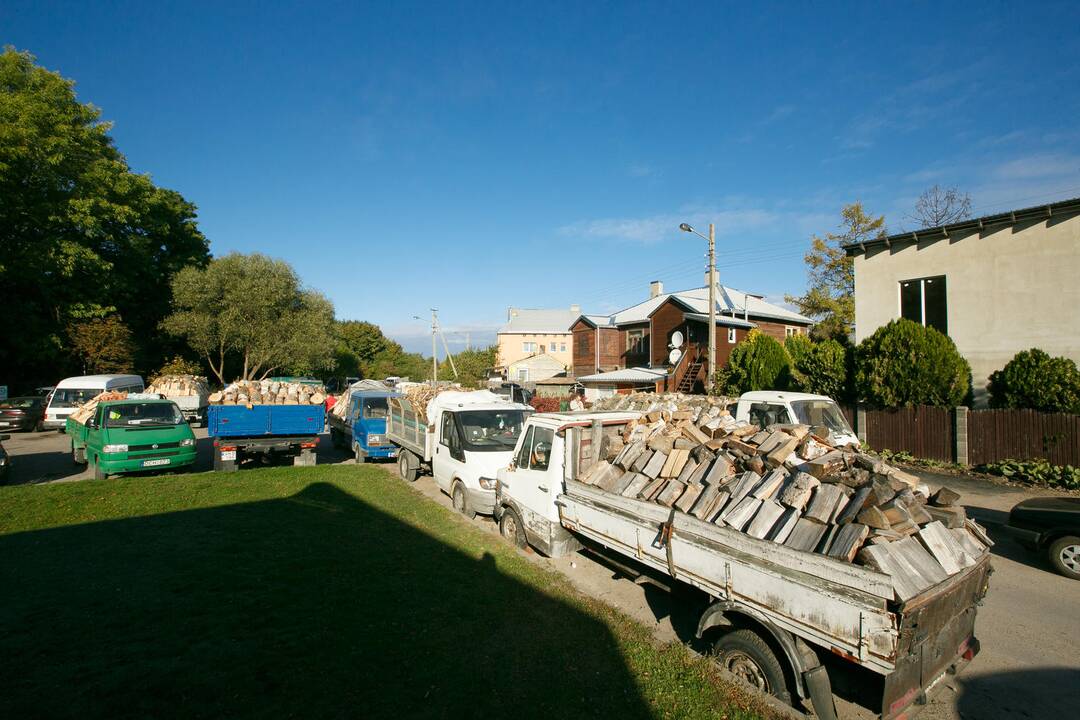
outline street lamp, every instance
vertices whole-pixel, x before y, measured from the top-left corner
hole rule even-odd
[[[697,235],[708,242],[709,272],[708,294],[709,310],[709,324],[708,333],[709,351],[708,370],[706,380],[706,389],[710,394],[713,389],[713,379],[715,371],[714,365],[716,357],[716,296],[715,235],[714,224],[710,223],[708,238],[695,230],[687,223],[680,223],[679,230]]]

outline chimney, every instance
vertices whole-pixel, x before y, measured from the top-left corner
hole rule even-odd
[[[576,314],[580,315],[581,311],[581,310],[580,306],[576,304],[572,304],[570,307],[570,312]]]
[[[662,281],[655,280],[650,283],[650,298],[654,298],[662,294],[663,294],[663,285]]]
[[[510,321],[515,317],[517,317],[519,313],[516,309],[512,307],[508,307],[507,320]]]

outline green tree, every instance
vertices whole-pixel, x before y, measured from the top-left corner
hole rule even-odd
[[[799,391],[825,395],[838,400],[845,400],[849,394],[850,358],[849,348],[833,339],[828,339],[814,342],[804,335],[794,335],[786,339],[784,346],[792,360],[791,375],[791,387]]]
[[[376,379],[381,379],[392,376],[407,378],[414,381],[423,381],[431,378],[431,360],[417,353],[406,353],[398,343],[391,341],[390,347],[379,353],[371,364],[369,377]]]
[[[887,408],[920,405],[952,407],[964,403],[970,392],[970,366],[960,354],[952,340],[937,330],[906,319],[897,319],[883,326],[861,342],[855,349],[855,386],[859,397],[868,403]]]
[[[68,330],[74,352],[82,361],[86,371],[93,374],[108,374],[127,373],[133,371],[135,347],[130,329],[115,314],[102,318],[96,318],[75,323]]]
[[[497,346],[493,345],[483,349],[472,349],[459,352],[452,357],[457,370],[456,380],[465,387],[482,388],[486,386],[487,373],[496,365]],[[445,360],[439,364],[439,380],[455,380],[453,370],[449,361]]]
[[[814,319],[817,323],[811,332],[817,338],[845,339],[854,328],[854,271],[852,258],[848,257],[842,245],[885,237],[884,216],[874,218],[866,214],[860,201],[843,207],[839,233],[827,233],[825,237],[813,236],[810,250],[805,256],[808,279],[808,290],[803,296],[786,296],[787,301],[795,304],[802,314]]]
[[[159,321],[169,311],[169,280],[181,267],[208,261],[208,243],[196,226],[195,207],[175,192],[155,186],[147,175],[133,174],[109,134],[111,124],[101,121],[99,109],[77,101],[73,82],[36,65],[33,55],[7,48],[0,55],[0,297],[18,301],[19,313],[0,313],[0,338],[19,338],[19,342],[0,342],[0,377],[54,379],[72,368],[72,340],[67,331],[92,319],[118,313],[139,341],[134,362],[145,369],[158,365],[169,348],[169,341],[156,332]]]
[[[1017,353],[1001,370],[991,373],[988,386],[991,408],[1027,408],[1048,412],[1062,412],[1080,414],[1080,372],[1073,360],[1063,357],[1052,357],[1037,347]]]
[[[727,364],[717,375],[716,390],[729,395],[738,395],[744,392],[759,390],[786,390],[790,382],[791,360],[783,345],[775,339],[755,329],[750,331],[745,340],[737,345],[732,351]]]
[[[192,375],[199,376],[203,375],[203,366],[198,362],[187,359],[179,355],[174,355],[171,359],[167,361],[155,372],[150,375],[151,378],[155,378],[172,375]]]
[[[233,253],[211,261],[205,268],[189,267],[178,273],[173,282],[173,312],[161,323],[164,330],[186,340],[194,351],[204,357],[220,382],[225,383],[225,364],[230,357],[237,358],[242,379],[263,378],[278,372],[290,374],[309,374],[332,366],[335,346],[333,307],[328,299],[316,292],[302,288],[294,271],[287,263],[258,254]]]
[[[335,331],[339,340],[337,352],[339,373],[351,376],[372,377],[373,364],[380,353],[390,349],[393,342],[385,336],[377,325],[364,321],[349,320],[335,322]]]

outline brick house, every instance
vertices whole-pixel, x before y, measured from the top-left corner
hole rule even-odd
[[[666,294],[660,281],[650,284],[650,296],[647,300],[607,316],[581,314],[571,327],[574,371],[580,382],[607,391],[649,387],[686,392],[701,392],[710,369],[708,354],[708,286]],[[725,365],[733,348],[754,328],[781,341],[790,335],[806,333],[812,321],[807,317],[765,301],[762,296],[720,286],[717,293],[717,352],[712,367],[719,368]],[[681,357],[671,363],[672,339],[677,331],[682,336]],[[618,375],[604,375],[618,371]]]

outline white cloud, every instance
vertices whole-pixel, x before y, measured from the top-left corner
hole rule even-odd
[[[1013,160],[999,165],[993,173],[996,177],[1007,180],[1023,180],[1080,174],[1080,157],[1071,155],[1051,154],[1043,154]]]
[[[748,230],[761,228],[774,224],[778,218],[775,213],[756,208],[717,210],[698,208],[689,208],[677,214],[662,214],[640,217],[612,218],[580,221],[558,228],[559,235],[589,239],[630,241],[644,243],[654,243],[674,238],[679,231],[680,223],[686,222],[702,233],[706,232],[710,221],[715,224],[718,237]]]

